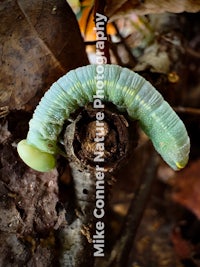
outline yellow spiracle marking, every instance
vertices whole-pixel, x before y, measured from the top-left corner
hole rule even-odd
[[[168,74],[168,79],[171,83],[175,83],[179,82],[180,78],[178,74],[176,72],[172,72]]]
[[[184,165],[178,162],[176,162],[176,165],[178,169],[181,169],[185,167],[185,163]]]

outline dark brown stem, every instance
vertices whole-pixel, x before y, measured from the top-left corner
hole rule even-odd
[[[196,108],[187,107],[183,107],[179,106],[180,107],[174,107],[173,109],[178,113],[184,113],[194,115],[200,115],[200,109]]]
[[[106,3],[106,1],[104,0],[96,0],[94,6],[94,13],[95,25],[96,23],[96,14],[98,13],[105,16],[105,12],[104,11]],[[111,62],[109,48],[109,44],[107,32],[106,25],[107,27],[107,23],[106,21],[104,29],[103,33],[104,31],[104,36],[107,37],[105,41],[104,42],[104,49],[100,52],[104,52],[103,53],[107,60],[107,63],[110,64]]]
[[[157,160],[156,156],[154,152],[150,159],[147,167],[144,173],[143,179],[136,193],[135,192],[136,197],[132,201],[128,213],[126,220],[121,233],[121,237],[115,246],[112,252],[109,261],[103,267],[121,267],[121,266],[125,267],[129,266],[130,254],[132,247],[133,249],[134,239],[136,235],[139,224],[141,221],[143,213],[144,213],[145,207],[149,198],[154,180],[156,176],[157,164]]]
[[[134,67],[136,65],[137,61],[135,57],[133,55],[129,47],[126,43],[126,41],[122,35],[120,33],[116,23],[114,22],[112,23],[115,28],[116,31],[118,36],[120,39],[127,53],[128,53],[131,67]]]
[[[189,47],[185,47],[185,51],[191,56],[195,58],[200,59],[200,53]]]
[[[111,49],[118,64],[118,65],[123,66],[124,66],[123,62],[121,58],[118,53],[118,45],[114,43],[111,43],[110,45],[110,49]]]

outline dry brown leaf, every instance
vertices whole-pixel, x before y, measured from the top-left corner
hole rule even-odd
[[[182,237],[181,233],[179,228],[178,227],[174,229],[171,235],[171,239],[174,246],[174,249],[176,253],[180,259],[186,259],[190,258],[194,249],[194,246],[187,240]]]
[[[200,164],[200,160],[197,160],[197,161],[191,164],[189,168],[187,168],[176,175],[175,179],[174,180],[174,190],[172,194],[172,199],[180,204],[190,210],[200,219],[200,178],[199,174]]]
[[[10,109],[20,109],[33,98],[34,98],[30,105],[30,109],[35,105],[43,94],[55,80],[69,70],[88,63],[83,43],[75,16],[67,4],[65,0],[49,0],[39,0],[35,1],[31,0],[7,1],[1,1],[0,20],[0,51],[1,55],[0,62],[0,75],[1,79],[0,84],[0,106],[9,105]]]
[[[129,14],[130,12],[134,12],[137,14],[142,15],[154,13],[160,13],[167,12],[178,13],[186,11],[189,12],[196,12],[200,11],[200,1],[198,0],[167,0],[169,1],[163,0],[158,1],[156,0],[148,0],[144,1],[138,0],[109,0],[108,2],[107,0],[106,12],[105,12],[107,16],[111,18],[118,17],[121,15]]]

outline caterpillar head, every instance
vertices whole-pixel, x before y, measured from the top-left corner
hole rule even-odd
[[[169,166],[176,171],[178,171],[182,169],[187,165],[189,156],[187,155],[185,155],[184,159],[182,156],[181,158],[176,155],[174,155],[174,154],[170,152],[168,156],[165,151],[165,155],[163,154],[161,154],[162,157]],[[175,157],[175,158],[172,157],[176,156]]]
[[[179,144],[173,142],[173,139],[165,140],[162,142],[157,142],[154,140],[152,140],[153,143],[155,148],[160,155],[161,155],[164,160],[170,167],[176,171],[178,171],[182,169],[187,165],[189,157],[190,145],[190,141],[189,137],[185,136],[184,139],[184,144],[180,146]]]
[[[44,152],[40,150],[32,145],[28,143],[26,139],[25,139],[23,140],[22,140],[18,143],[17,148],[18,153],[22,160],[30,167],[35,170],[42,172],[47,172],[54,168],[56,165],[56,160],[54,155]]]

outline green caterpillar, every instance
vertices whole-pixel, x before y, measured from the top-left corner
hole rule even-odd
[[[116,65],[100,65],[103,67],[104,99],[105,102],[111,102],[117,106],[120,110],[125,109],[130,117],[130,118],[138,120],[141,127],[151,140],[156,150],[162,157],[174,170],[178,170],[182,168],[187,164],[190,150],[190,141],[184,124],[158,91],[147,81],[144,78],[130,70]],[[37,107],[29,124],[29,131],[26,140],[20,141],[17,148],[20,156],[27,165],[39,171],[48,171],[56,166],[56,154],[63,153],[58,146],[58,138],[64,123],[77,108],[93,101],[93,97],[96,93],[97,89],[96,78],[96,69],[98,65],[88,65],[71,71],[56,81],[45,94]]]

